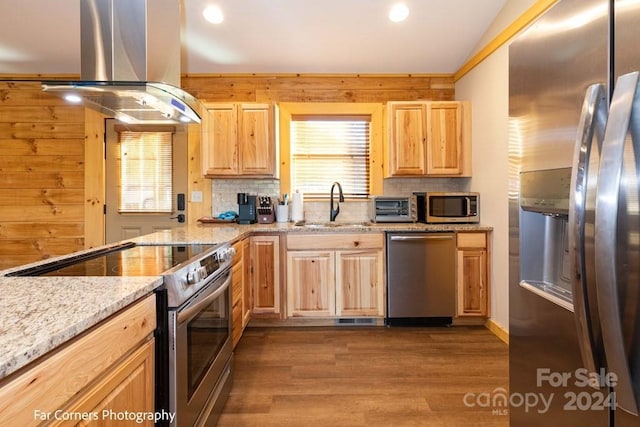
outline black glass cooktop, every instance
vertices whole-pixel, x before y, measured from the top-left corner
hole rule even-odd
[[[200,244],[182,245],[137,246],[132,243],[126,243],[113,248],[76,256],[66,259],[45,264],[8,274],[15,276],[158,276],[170,269],[215,246],[205,245]]]

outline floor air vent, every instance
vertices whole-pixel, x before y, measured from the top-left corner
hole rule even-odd
[[[338,325],[350,326],[357,325],[369,326],[378,324],[375,318],[341,318],[335,320],[335,324]]]

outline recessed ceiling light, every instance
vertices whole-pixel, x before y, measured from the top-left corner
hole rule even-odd
[[[216,24],[221,24],[224,20],[224,16],[222,10],[216,5],[210,5],[205,8],[203,12],[204,18],[211,23]]]
[[[409,8],[403,3],[395,3],[391,8],[389,12],[389,19],[393,22],[400,22],[405,20],[409,15]]]

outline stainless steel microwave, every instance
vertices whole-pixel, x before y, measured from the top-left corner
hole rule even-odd
[[[416,222],[417,218],[416,196],[375,196],[371,198],[370,213],[370,217],[373,222]]]
[[[479,193],[471,192],[427,192],[425,193],[417,193],[418,203],[419,207],[418,212],[418,220],[422,222],[431,223],[480,223],[479,206]]]

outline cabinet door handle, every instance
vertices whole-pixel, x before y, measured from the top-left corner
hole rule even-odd
[[[449,240],[453,239],[453,236],[447,235],[449,236],[435,236],[423,235],[419,235],[417,236],[391,236],[391,240],[394,241],[410,241],[433,240]]]

